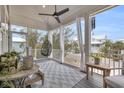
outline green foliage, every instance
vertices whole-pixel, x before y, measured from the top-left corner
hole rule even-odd
[[[111,55],[112,58],[116,60],[122,59],[121,58],[121,56],[120,58],[118,54],[121,54],[121,50],[124,50],[124,43],[120,41],[114,42],[113,42],[109,40],[108,40],[103,44],[105,45],[101,48],[101,52],[106,56],[104,57],[111,57],[107,55]]]
[[[60,33],[58,33],[57,31],[53,33],[53,49],[60,49]]]
[[[1,55],[0,58],[0,63],[1,61],[2,56],[3,57],[7,59],[11,57],[18,57],[20,53],[19,53],[15,51],[11,51],[13,52],[8,53],[10,52],[7,52]]]
[[[36,29],[31,29],[31,28],[28,28],[28,44],[32,49],[41,49],[42,46],[42,44],[40,43],[41,41],[46,40],[48,39],[48,35],[46,35],[44,37],[42,37],[42,33],[39,33]],[[35,52],[36,50],[32,50],[32,55],[35,56]],[[40,42],[39,42],[40,41]]]
[[[64,29],[64,40],[65,52],[65,56],[66,56],[68,51],[72,51],[72,50],[76,53],[77,53],[81,52],[79,50],[78,43],[75,41],[71,41],[70,39],[74,34],[74,33],[71,28],[68,27]]]
[[[118,41],[112,44],[114,45],[112,46],[113,50],[120,50],[124,49],[124,43],[120,41]]]
[[[97,54],[94,53],[89,56],[93,57],[95,59],[100,59],[100,55],[96,53]]]
[[[14,88],[15,86],[12,81],[8,81],[6,80],[4,81],[0,81],[0,88]]]
[[[8,52],[0,56],[0,75],[6,75],[12,73],[10,71],[11,71],[12,67],[13,69],[17,69],[17,65],[18,65],[18,56],[19,56],[19,53],[14,51],[10,53]],[[9,73],[10,72],[10,73]]]
[[[75,53],[79,53],[80,51],[78,43],[75,41],[73,41],[72,44],[72,51],[73,49]]]
[[[100,62],[100,58],[101,56],[99,54],[95,53],[91,54],[90,56],[94,58],[94,63],[98,65]]]
[[[34,29],[30,29],[29,27],[28,38],[28,43],[31,48],[32,46],[32,49],[35,49],[36,46],[39,38],[40,37],[40,33],[38,33],[38,31]]]
[[[20,53],[15,51],[13,51],[9,54],[12,56],[17,56],[18,57]]]
[[[65,53],[65,57],[67,55],[68,51],[74,51],[75,53],[79,53],[80,52],[79,49],[78,43],[75,41],[70,40],[70,38],[73,38],[71,37],[75,34],[74,33],[71,28],[68,27],[64,29],[64,43]],[[60,49],[60,33],[57,31],[56,30],[53,34],[53,49]]]
[[[111,48],[113,43],[111,42],[113,41],[107,40],[108,41],[104,42],[104,46],[101,48],[101,52],[105,53],[103,54],[108,54]]]

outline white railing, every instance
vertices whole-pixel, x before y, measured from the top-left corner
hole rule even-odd
[[[35,59],[46,58],[48,57],[43,56],[41,53],[41,49],[29,49],[29,54],[33,56],[34,58]],[[52,50],[53,54],[53,58],[58,59],[60,59],[60,49],[54,49]]]
[[[120,55],[115,55],[113,56],[117,56],[117,57],[116,59],[112,57],[113,55],[109,56],[111,55],[107,55],[105,56],[102,54],[98,53],[100,57],[100,64],[107,67],[114,68],[111,70],[111,74],[109,75],[122,75],[122,69],[113,69],[116,68],[122,68],[122,65],[124,61],[122,59],[124,56]],[[72,51],[66,51],[65,50],[66,54],[64,58],[64,62],[71,65],[79,67],[80,65],[81,54],[79,53],[75,53]],[[29,51],[31,55],[34,55],[32,56],[36,59],[44,58],[48,58],[44,56],[41,54],[41,49],[30,49],[30,51]],[[61,54],[61,50],[59,49],[53,49],[53,58],[60,60]],[[94,73],[102,74],[102,71],[95,69],[94,68]],[[94,62],[93,56],[92,58],[90,55],[90,62]]]
[[[58,60],[62,59],[60,58],[61,56],[61,50],[59,49],[53,49],[52,51],[53,55],[53,59],[54,58]]]
[[[29,54],[33,56],[34,59],[47,58],[41,54],[41,49],[29,49]]]
[[[113,75],[111,76],[116,75],[122,75],[122,68],[121,70],[122,67],[123,61],[124,63],[123,59],[123,55],[118,54],[114,55],[116,54],[112,55],[108,55],[104,56],[103,54],[99,54],[100,58],[100,64],[104,66],[108,67],[112,69],[110,75]],[[100,70],[94,69],[94,72],[99,74],[103,74],[102,73]],[[94,60],[91,56],[90,58],[90,61],[93,62],[94,62]],[[116,56],[116,58],[112,57],[115,56]]]
[[[65,51],[66,53],[65,52],[64,62],[71,65],[78,67],[80,66],[81,53],[80,55],[80,53],[76,53],[73,51]]]

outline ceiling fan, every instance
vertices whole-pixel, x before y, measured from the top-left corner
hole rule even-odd
[[[62,23],[61,22],[59,18],[59,16],[60,16],[65,13],[69,11],[69,8],[66,8],[62,10],[57,12],[57,8],[55,4],[55,12],[52,14],[47,14],[39,13],[39,15],[52,16],[55,18],[58,23]]]

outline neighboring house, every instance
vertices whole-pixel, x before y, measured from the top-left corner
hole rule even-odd
[[[107,40],[107,36],[105,35],[100,35],[96,36],[92,36],[91,41],[91,53],[96,53],[100,52],[100,48],[102,47],[104,42]]]

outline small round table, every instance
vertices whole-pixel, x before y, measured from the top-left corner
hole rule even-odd
[[[16,84],[16,88],[17,87],[23,88],[24,86],[24,82],[27,77],[37,72],[38,72],[39,68],[39,66],[35,64],[34,64],[32,68],[28,70],[22,70],[17,72],[17,73],[9,75],[1,76],[0,77],[0,81],[13,81],[18,80],[19,82],[18,87]]]

